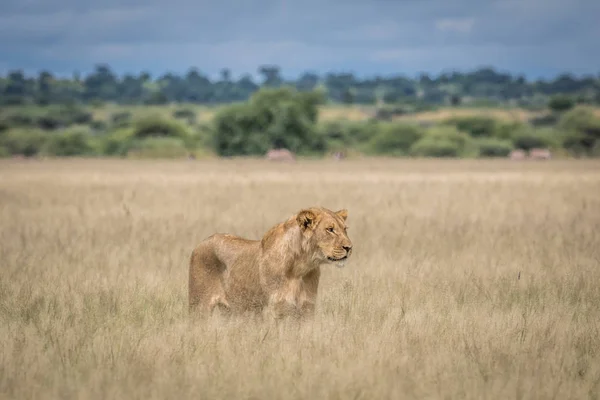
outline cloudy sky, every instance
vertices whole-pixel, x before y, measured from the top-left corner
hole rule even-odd
[[[97,63],[106,62],[118,73],[147,71],[155,76],[169,71],[180,73],[193,66],[214,77],[222,67],[230,68],[235,77],[247,72],[254,74],[260,64],[278,64],[287,77],[309,70],[321,73],[330,71],[353,72],[362,75],[403,73],[413,77],[422,71],[433,73],[451,69],[468,70],[485,65],[531,77],[550,76],[566,71],[578,74],[599,74],[600,67],[600,0],[295,0],[102,0],[1,0],[0,5],[0,73],[18,67],[31,74],[45,68],[59,74],[70,74],[76,70],[86,73]]]

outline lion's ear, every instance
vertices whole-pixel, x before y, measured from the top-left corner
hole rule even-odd
[[[347,219],[348,213],[347,209],[342,209],[340,210],[335,212],[335,214],[342,218],[345,221]]]
[[[314,227],[316,222],[316,216],[312,211],[308,210],[302,210],[297,214],[296,218],[297,222],[302,230],[303,230]]]

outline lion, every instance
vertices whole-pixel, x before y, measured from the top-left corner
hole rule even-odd
[[[322,265],[329,264],[342,268],[352,253],[352,243],[347,234],[347,209],[334,212],[322,207],[311,207],[302,210],[268,230],[260,240],[251,240],[228,234],[216,233],[201,241],[191,253],[189,264],[189,312],[194,315],[212,313],[216,307],[228,313],[266,312],[276,320],[286,316],[299,318],[314,316],[317,293]]]

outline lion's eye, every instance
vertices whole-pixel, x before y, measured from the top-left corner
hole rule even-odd
[[[333,233],[334,232],[334,228],[333,227],[329,227],[328,229],[327,227],[327,231]]]

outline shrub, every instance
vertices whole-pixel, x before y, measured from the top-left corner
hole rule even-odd
[[[596,117],[592,109],[587,106],[578,106],[563,115],[559,123],[559,127],[564,130],[578,132],[592,137],[596,139],[600,139],[600,118]]]
[[[426,130],[426,136],[438,140],[448,140],[456,145],[460,149],[461,153],[466,152],[473,149],[474,140],[466,133],[460,131],[455,128],[443,126],[435,126]]]
[[[64,127],[77,124],[87,124],[91,122],[93,117],[92,114],[81,107],[64,105],[53,105],[44,109],[43,113],[38,119],[38,125],[44,129],[55,129],[59,127]]]
[[[566,134],[563,139],[562,146],[567,150],[573,155],[578,156],[589,155],[593,155],[595,149],[598,145],[597,140],[580,132],[575,131],[571,131]]]
[[[569,110],[575,106],[575,101],[571,97],[567,95],[560,94],[552,96],[548,102],[548,106],[552,111],[559,112],[563,112]]]
[[[378,108],[375,113],[374,119],[381,121],[390,121],[396,116],[400,116],[413,113],[415,108],[405,105],[399,105],[397,106],[386,106]]]
[[[36,123],[38,127],[44,130],[54,130],[62,126],[62,122],[59,116],[50,114],[51,113],[47,113],[38,117]]]
[[[349,133],[346,124],[342,121],[336,120],[338,121],[328,121],[319,125],[317,129],[318,133],[324,140],[328,149],[331,150],[339,150],[352,145],[352,138]]]
[[[515,148],[522,149],[528,151],[533,148],[539,148],[556,147],[560,139],[556,131],[548,128],[543,128],[541,129],[522,129],[513,135],[513,143]]]
[[[12,111],[7,112],[3,119],[8,126],[16,128],[19,127],[31,127],[35,126],[39,114],[34,108],[30,107],[19,107],[21,108],[10,110]]]
[[[460,152],[459,146],[447,139],[435,139],[431,137],[423,137],[412,146],[410,152],[411,155],[421,157],[458,157]]]
[[[317,128],[317,133],[326,140],[328,150],[340,150],[359,145],[370,141],[375,134],[380,128],[380,124],[376,122],[348,121],[341,120],[327,121],[319,124]]]
[[[4,133],[0,138],[0,146],[4,147],[11,155],[16,155],[33,156],[38,154],[45,144],[48,136],[44,132],[36,129],[11,129]]]
[[[371,151],[377,154],[393,155],[398,156],[410,154],[411,146],[424,136],[424,129],[416,125],[409,124],[389,123],[381,123],[378,130],[372,138],[370,142]]]
[[[183,140],[175,137],[147,137],[147,138],[136,140],[132,143],[127,153],[128,157],[141,158],[181,158],[186,157],[189,153]]]
[[[556,125],[559,121],[559,116],[554,113],[550,113],[539,116],[531,118],[529,121],[534,127],[539,127],[552,126]]]
[[[508,156],[513,149],[513,143],[509,140],[493,138],[479,138],[476,142],[479,149],[479,156],[484,157],[504,157]]]
[[[497,124],[496,120],[490,117],[482,116],[467,116],[463,117],[452,117],[447,119],[442,123],[456,127],[459,130],[465,132],[474,137],[490,137],[494,136],[496,130]]]
[[[178,121],[165,119],[160,117],[153,116],[140,119],[134,122],[132,132],[134,137],[139,139],[151,137],[169,137],[178,138],[184,140],[188,140],[190,135],[186,127]]]
[[[5,115],[5,120],[10,126],[17,127],[35,127],[47,130],[52,130],[76,124],[86,124],[92,121],[92,114],[80,107],[65,105],[52,105],[45,107],[25,107],[13,110]]]
[[[263,155],[270,147],[284,147],[294,152],[301,153],[319,153],[325,150],[326,145],[324,136],[319,134],[315,124],[318,114],[318,106],[322,100],[322,94],[318,92],[299,92],[291,88],[283,87],[274,89],[262,89],[252,95],[249,102],[230,105],[220,110],[214,118],[214,147],[217,154],[223,156],[246,155]]]
[[[10,124],[9,123],[5,118],[1,118],[0,121],[0,135],[4,132],[8,130],[10,128]]]
[[[107,125],[105,121],[101,120],[92,120],[89,124],[90,128],[93,130],[97,132],[101,132],[106,130],[107,129]]]
[[[132,128],[123,128],[112,132],[102,139],[100,146],[102,154],[110,156],[126,156],[134,137]]]
[[[427,157],[458,157],[469,156],[478,154],[478,149],[473,139],[467,133],[459,131],[456,128],[448,126],[437,126],[427,130],[424,136],[412,145],[410,151],[411,155]]]
[[[177,119],[181,119],[185,120],[190,124],[194,124],[196,121],[196,113],[193,109],[187,108],[181,108],[173,111],[172,116]]]
[[[510,122],[499,122],[496,127],[495,136],[496,139],[510,140],[523,129],[527,129],[529,127],[525,124],[517,121],[512,121]]]
[[[54,156],[64,157],[86,155],[93,153],[93,148],[90,140],[91,136],[88,129],[77,127],[60,132],[54,133],[49,135],[45,148],[45,153]]]
[[[380,124],[376,122],[366,121],[347,121],[345,125],[349,139],[351,143],[365,143],[371,140],[374,135],[378,132],[380,128]]]
[[[600,118],[596,117],[592,109],[586,106],[578,106],[563,115],[559,124],[560,127],[566,134],[563,141],[563,146],[573,154],[580,155],[597,156],[600,146]]]
[[[132,113],[128,111],[118,111],[120,112],[116,112],[111,115],[111,124],[116,127],[123,127],[128,125],[131,121],[132,117]]]

